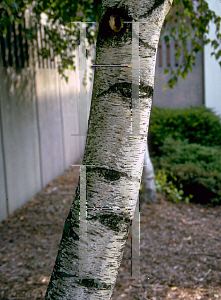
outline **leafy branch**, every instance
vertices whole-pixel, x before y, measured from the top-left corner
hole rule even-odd
[[[51,53],[59,58],[58,72],[63,76],[66,68],[74,68],[73,51],[79,44],[79,27],[73,22],[87,22],[87,39],[90,45],[94,44],[97,38],[98,28],[98,21],[100,20],[101,6],[101,0],[82,0],[78,1],[58,0],[48,0],[44,1],[40,0],[15,0],[17,1],[8,0],[0,2],[0,36],[6,36],[9,26],[14,22],[22,23],[26,8],[29,8],[31,13],[32,26],[25,29],[27,38],[32,42],[37,40],[37,36],[36,27],[40,26],[42,13],[47,14],[47,24],[45,27],[45,36],[43,39],[44,46],[39,50],[39,55],[43,58],[50,58]],[[214,11],[210,10],[207,1],[203,0],[198,1],[186,0],[173,0],[173,7],[167,16],[164,25],[162,33],[165,33],[164,39],[166,43],[171,39],[179,42],[175,50],[175,58],[177,62],[183,53],[183,63],[175,68],[169,67],[164,70],[164,73],[169,73],[171,76],[166,86],[173,88],[177,82],[180,76],[185,79],[188,73],[192,71],[192,67],[195,63],[196,56],[198,52],[202,51],[204,45],[211,44],[213,50],[211,54],[217,59],[221,67],[221,34],[220,29],[221,21],[221,17],[216,15]],[[210,22],[215,24],[215,31],[216,39],[210,40],[207,35],[209,31]],[[191,41],[191,50],[188,50],[186,43],[188,37]],[[49,43],[51,51],[49,51]],[[88,22],[94,22],[93,24]]]

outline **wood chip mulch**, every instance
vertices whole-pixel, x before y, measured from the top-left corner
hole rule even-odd
[[[117,300],[125,299],[129,300],[144,299],[158,300],[163,299],[188,299],[192,300],[199,299],[221,299],[221,206],[214,207],[192,204],[187,205],[183,203],[175,204],[167,201],[159,194],[157,203],[150,205],[143,203],[141,207],[140,244],[140,277],[131,277],[131,255],[130,234],[124,253],[112,299]],[[20,209],[16,211],[0,224],[0,299],[5,300],[15,299],[20,300],[32,300],[43,299],[50,277],[56,256],[63,228],[64,221],[68,213],[78,181],[79,171],[78,167],[72,167],[66,171],[43,189]]]

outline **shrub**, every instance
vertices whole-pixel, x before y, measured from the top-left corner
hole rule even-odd
[[[184,195],[183,186],[184,185],[180,184],[179,187],[178,189],[173,182],[174,181],[177,181],[177,178],[173,175],[171,174],[173,181],[172,180],[169,181],[166,173],[165,170],[159,170],[155,176],[155,182],[156,190],[158,193],[165,194],[168,198],[170,200],[175,203],[177,203],[181,200],[186,200],[184,201],[188,204],[190,200],[193,196],[191,195],[184,197],[182,196]]]
[[[214,202],[221,203],[221,147],[213,147],[203,146],[199,144],[189,144],[187,140],[182,141],[171,138],[166,138],[164,144],[159,148],[162,154],[161,157],[156,157],[152,159],[156,171],[157,170],[165,169],[168,176],[168,180],[172,180],[178,189],[182,183],[184,196],[193,195],[193,201],[203,203]],[[174,175],[177,179],[177,181],[173,180]]]
[[[171,137],[176,140],[183,140],[187,139],[189,143],[196,143],[200,144],[204,146],[221,146],[221,121],[220,117],[214,114],[211,109],[206,108],[203,106],[199,107],[194,107],[183,109],[176,109],[153,107],[151,112],[149,134],[148,138],[149,148],[151,156],[157,156],[161,155],[160,148],[164,144],[164,140],[168,137]]]

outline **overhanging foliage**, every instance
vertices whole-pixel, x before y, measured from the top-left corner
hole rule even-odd
[[[96,41],[101,9],[101,0],[82,0],[78,1],[58,0],[35,1],[29,0],[17,0],[15,1],[2,1],[0,5],[0,35],[5,36],[11,23],[16,22],[20,23],[24,22],[22,17],[24,16],[26,8],[30,8],[32,19],[32,26],[26,29],[26,36],[32,41],[37,39],[36,24],[40,24],[41,14],[45,13],[48,17],[45,29],[46,34],[45,39],[45,45],[49,42],[54,55],[60,57],[60,62],[58,66],[58,72],[64,76],[65,69],[74,67],[73,54],[72,50],[76,48],[79,44],[79,26],[75,22],[88,22],[87,27],[87,39],[90,45]],[[213,49],[212,53],[218,61],[221,67],[221,34],[220,29],[221,19],[214,11],[210,10],[207,1],[203,0],[199,1],[185,0],[174,0],[173,6],[164,23],[164,30],[167,34],[164,37],[166,43],[169,39],[173,39],[179,42],[175,50],[175,55],[177,60],[181,55],[181,51],[183,51],[183,64],[175,68],[170,67],[165,69],[165,73],[170,73],[171,76],[168,85],[172,89],[177,82],[180,75],[184,80],[187,75],[192,69],[197,53],[202,50],[204,45],[210,43]],[[216,40],[209,40],[206,35],[208,34],[210,21],[216,25]],[[42,58],[46,58],[51,55],[46,47],[38,51]],[[191,38],[192,50],[188,51],[186,45],[187,36]]]

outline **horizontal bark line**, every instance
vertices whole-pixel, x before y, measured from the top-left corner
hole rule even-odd
[[[113,213],[94,213],[94,215],[90,214],[87,215],[87,221],[94,221],[98,220],[102,225],[108,228],[108,230],[110,230],[120,233],[118,232],[122,231],[122,223],[127,223],[129,227],[130,221],[130,216],[129,218],[128,214],[124,213],[121,212],[121,214],[115,213],[111,212]],[[124,229],[123,230],[124,232]]]
[[[103,167],[95,167],[87,166],[86,169],[87,172],[97,173],[101,178],[101,176],[108,181],[116,181],[120,179],[121,177],[125,177],[131,179],[128,175],[127,173],[112,169]]]
[[[58,271],[57,269],[56,273],[56,277],[54,278],[55,280],[61,278],[76,278],[76,280],[74,282],[76,286],[78,285],[83,286],[87,288],[93,288],[103,290],[101,289],[110,290],[112,289],[112,285],[101,281],[99,279],[85,278],[78,279],[79,275],[69,274],[63,271]]]
[[[156,47],[152,46],[147,42],[146,42],[141,39],[140,40],[140,45],[141,43],[144,47],[154,51],[154,53],[150,56],[148,57],[151,57],[155,55],[156,53]]]
[[[153,5],[148,11],[148,12],[144,14],[139,16],[139,19],[146,18],[152,14],[152,12],[165,2],[165,0],[155,0],[154,4]]]
[[[124,137],[128,137],[126,138],[133,137],[139,137],[141,136],[142,138],[148,135],[146,134],[148,133],[136,133],[135,135],[133,131],[129,132],[128,134],[128,132],[124,132]],[[96,137],[96,133],[92,132],[88,132],[87,134],[88,138],[89,136],[92,137]],[[92,166],[94,165],[92,164],[87,164]],[[83,162],[82,165],[84,165]]]
[[[120,207],[122,208],[114,206],[112,207],[102,206],[104,207],[100,206],[94,207],[94,206],[92,207],[87,207],[87,210],[96,211],[112,212],[114,213],[116,210],[119,211],[125,210],[125,207]]]
[[[133,165],[132,163],[131,166],[130,164],[121,166],[128,169],[125,172],[114,169],[110,167],[103,167],[105,166],[100,167],[95,165],[90,165],[84,162],[81,164],[86,166],[87,181],[86,179],[86,183],[89,178],[91,178],[89,176],[94,173],[98,175],[101,179],[102,178],[108,182],[113,182],[118,181],[122,178],[125,178],[129,180],[130,182],[137,181],[137,177],[135,176],[129,175],[131,174],[127,172],[131,172],[130,171]],[[135,165],[136,165],[139,167],[141,166],[139,164],[134,164]]]
[[[145,85],[141,83],[140,85],[134,84],[130,82],[119,82],[121,83],[116,83],[112,85],[107,89],[96,95],[98,97],[100,97],[107,94],[119,92],[123,97],[132,99],[132,95],[133,87],[136,92],[137,88],[142,94],[141,98],[151,98],[153,95],[153,87],[149,85]]]
[[[108,284],[97,279],[96,279],[84,278],[86,279],[81,279],[78,281],[80,285],[84,286],[88,288],[92,288],[101,289],[110,290],[112,289],[112,285]]]
[[[131,217],[129,214],[132,208],[128,207],[122,207],[114,206],[112,207],[108,206],[104,207],[100,206],[91,206],[90,202],[87,202],[86,208],[87,212],[87,216],[86,219],[89,225],[91,220],[93,222],[98,220],[101,225],[106,227],[107,229],[118,233],[125,230],[124,225],[122,228],[122,222],[128,224],[129,227]],[[75,204],[75,209],[70,211],[68,216],[65,222],[63,234],[62,239],[64,244],[67,242],[74,241],[78,243],[80,239],[79,233],[80,225],[79,214],[80,210],[80,206]],[[72,258],[76,259],[79,257],[75,254]],[[74,199],[80,199],[79,194]]]

